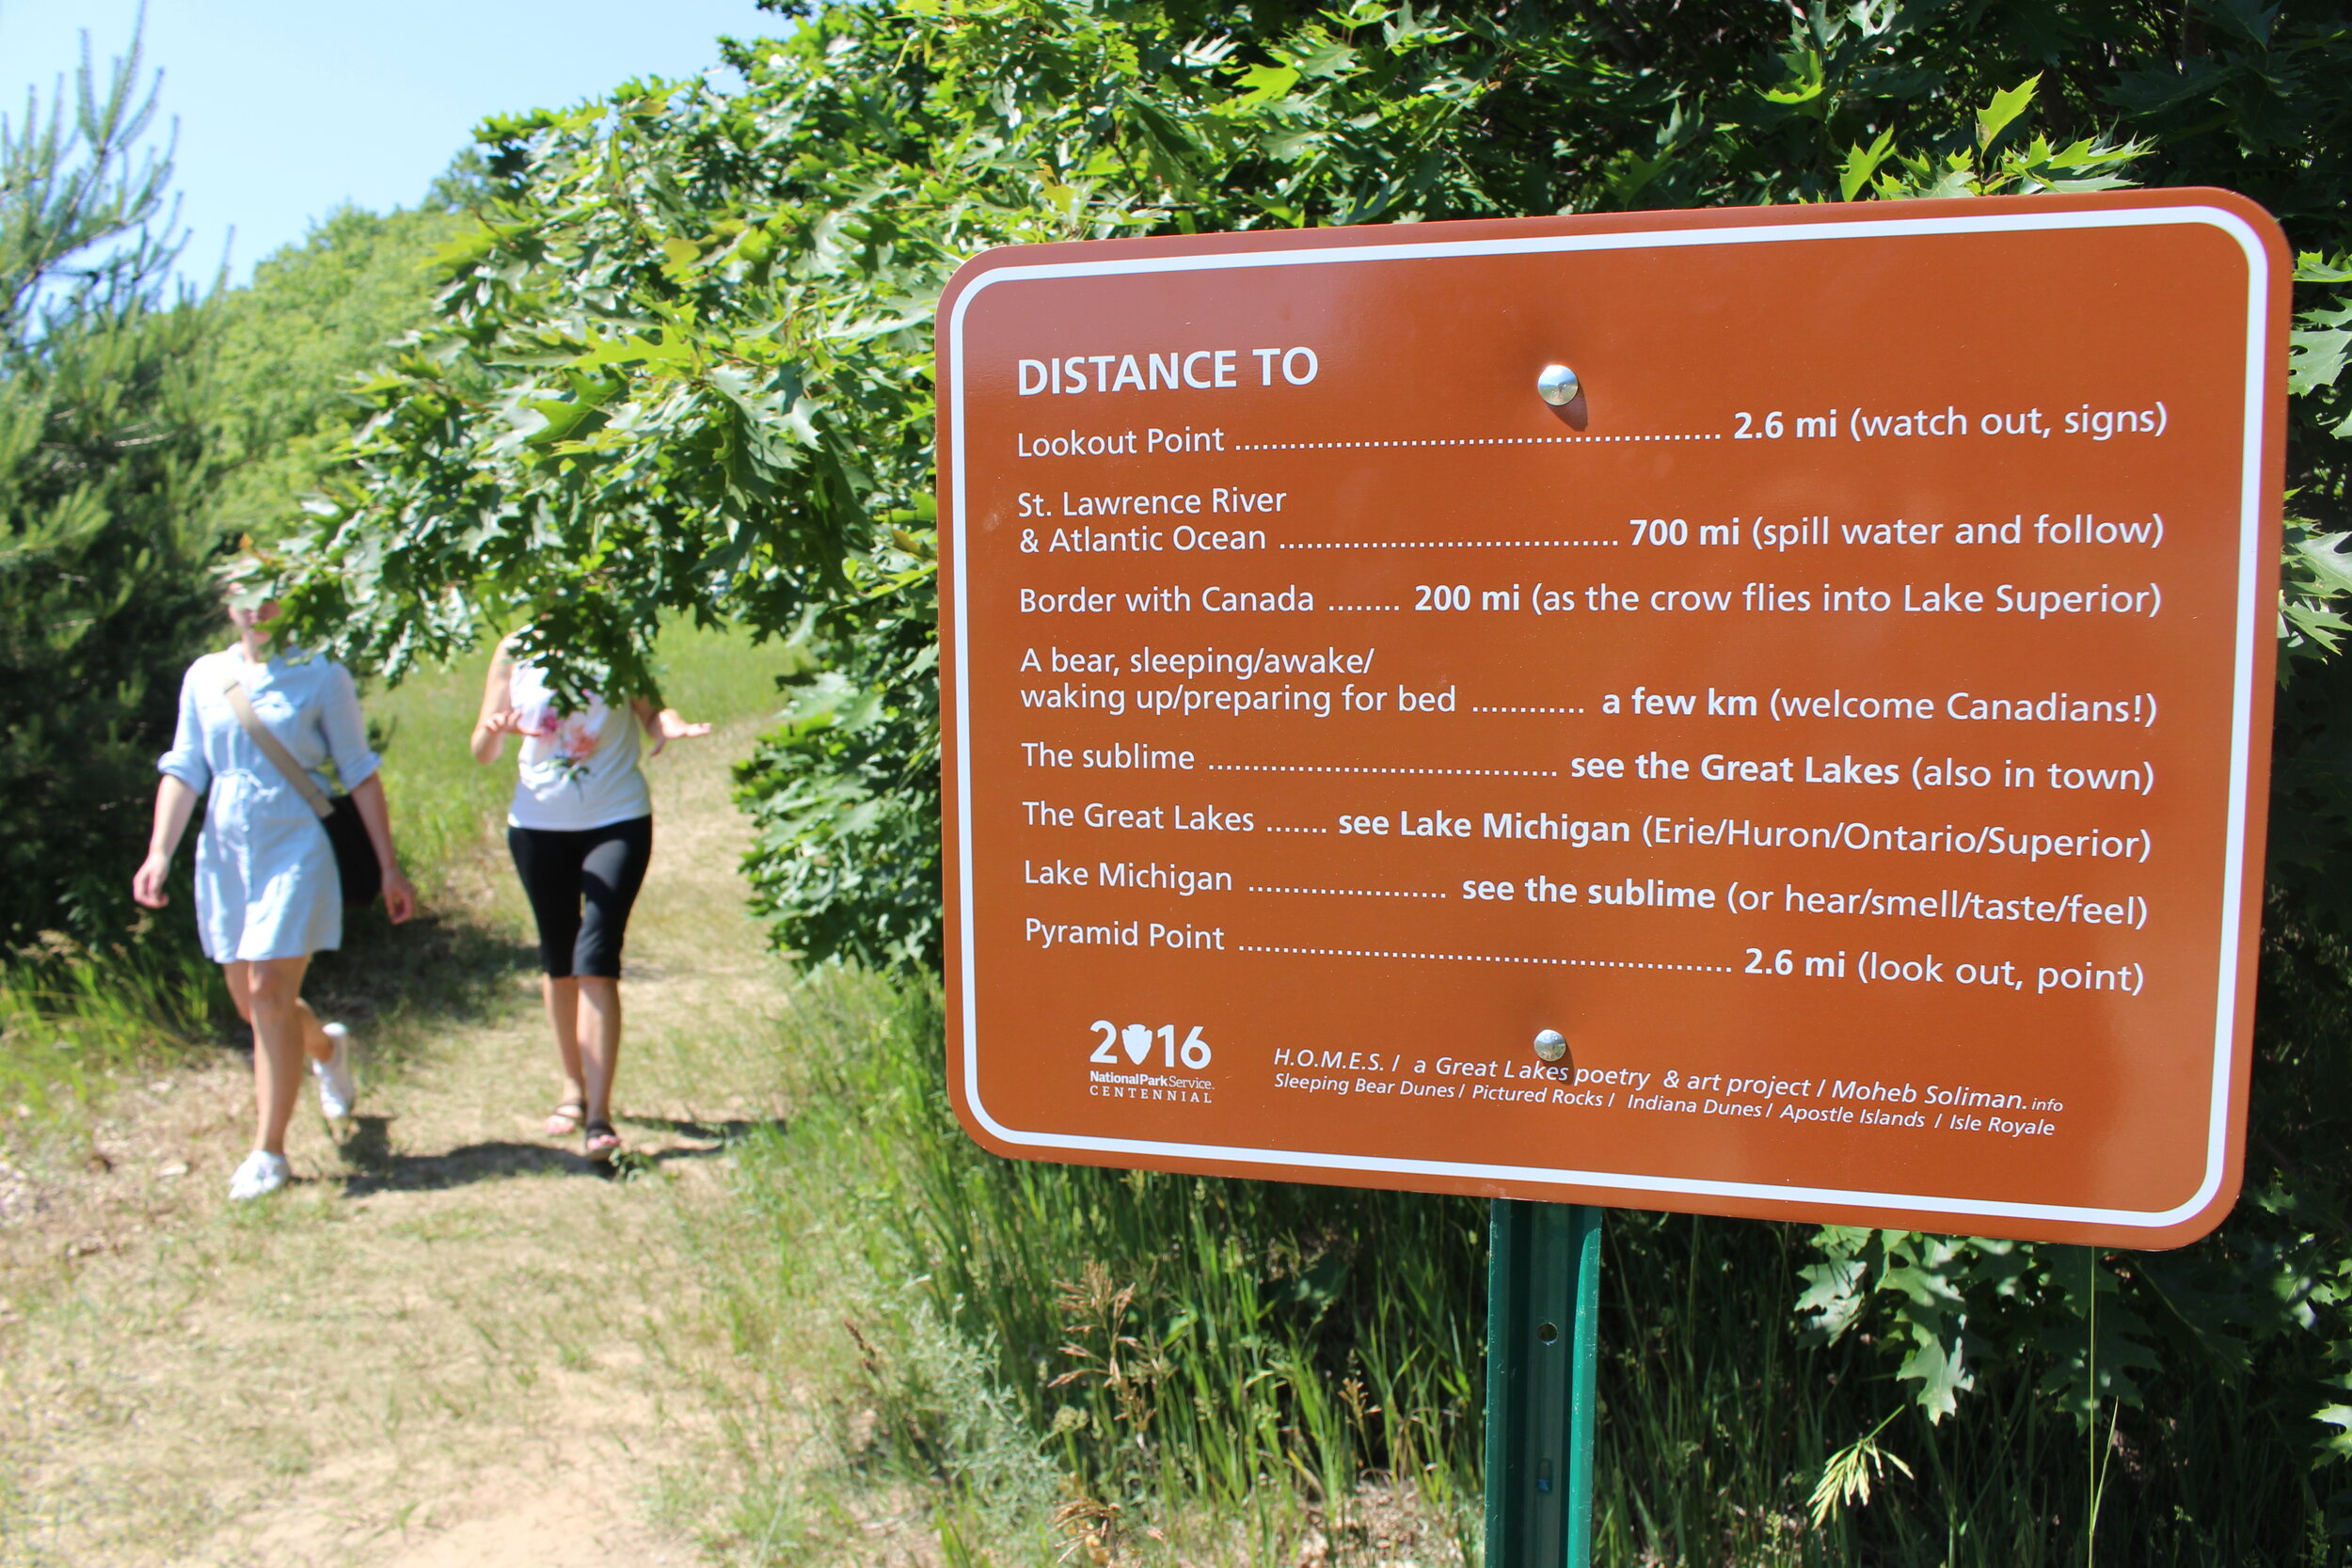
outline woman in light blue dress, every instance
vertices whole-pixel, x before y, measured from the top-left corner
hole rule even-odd
[[[355,1088],[343,1026],[322,1023],[299,994],[310,955],[342,944],[343,903],[333,850],[318,815],[243,727],[227,693],[231,682],[242,686],[259,720],[323,790],[329,762],[358,810],[381,866],[383,894],[392,921],[405,921],[415,909],[414,891],[397,865],[377,757],[370,749],[352,677],[341,664],[294,649],[272,651],[275,602],[228,611],[240,635],[236,645],[195,660],[183,682],[174,744],[163,759],[149,853],[134,878],[134,896],[144,907],[162,908],[170,862],[199,799],[209,797],[195,865],[198,923],[205,955],[222,965],[233,1003],[255,1035],[256,1145],[231,1180],[230,1197],[242,1201],[278,1189],[290,1178],[283,1146],[307,1056],[317,1075],[322,1107],[332,1119],[349,1116]]]

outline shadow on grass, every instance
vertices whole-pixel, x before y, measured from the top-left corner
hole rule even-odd
[[[788,1132],[788,1122],[783,1118],[753,1120],[741,1119],[686,1119],[616,1113],[615,1121],[622,1125],[654,1129],[683,1137],[715,1141],[723,1145],[737,1142],[758,1131],[767,1131],[782,1135]]]
[[[579,1154],[544,1145],[502,1140],[484,1141],[432,1154],[396,1154],[387,1151],[371,1160],[356,1148],[372,1133],[380,1145],[384,1135],[380,1127],[371,1130],[367,1122],[385,1123],[389,1118],[362,1117],[350,1144],[345,1145],[345,1158],[363,1168],[343,1180],[344,1196],[358,1198],[384,1192],[438,1191],[519,1176],[548,1174],[602,1174],[602,1170]]]
[[[379,904],[346,911],[345,947],[317,956],[306,983],[306,995],[322,1016],[339,1019],[369,1031],[368,1049],[377,1059],[400,1062],[443,1028],[477,1023],[516,1005],[518,978],[536,974],[537,949],[516,934],[460,914],[425,911],[395,927]]]
[[[342,1158],[358,1171],[342,1180],[344,1196],[358,1198],[378,1193],[448,1190],[484,1181],[534,1175],[618,1177],[677,1161],[698,1159],[723,1152],[730,1144],[758,1127],[782,1128],[782,1123],[734,1121],[705,1122],[624,1116],[618,1118],[625,1125],[654,1128],[705,1142],[651,1149],[626,1148],[609,1164],[548,1143],[488,1140],[430,1154],[405,1154],[392,1151],[389,1139],[390,1117],[360,1115],[342,1146]]]

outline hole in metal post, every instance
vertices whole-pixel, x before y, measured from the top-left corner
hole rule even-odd
[[[1548,1345],[1553,1343],[1558,1338],[1558,1330],[1556,1325],[1549,1321],[1537,1324],[1536,1335],[1540,1342]]]

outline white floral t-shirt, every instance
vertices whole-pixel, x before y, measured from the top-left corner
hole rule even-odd
[[[518,661],[511,678],[510,698],[518,717],[522,744],[518,780],[508,818],[510,825],[534,830],[584,831],[651,815],[650,793],[640,767],[640,728],[628,709],[611,709],[601,695],[593,696],[585,712],[563,711],[536,664]]]

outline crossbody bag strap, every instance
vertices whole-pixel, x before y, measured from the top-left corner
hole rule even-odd
[[[330,800],[261,721],[239,677],[232,674],[225,685],[225,694],[244,731],[322,820],[332,816],[333,808]]]

